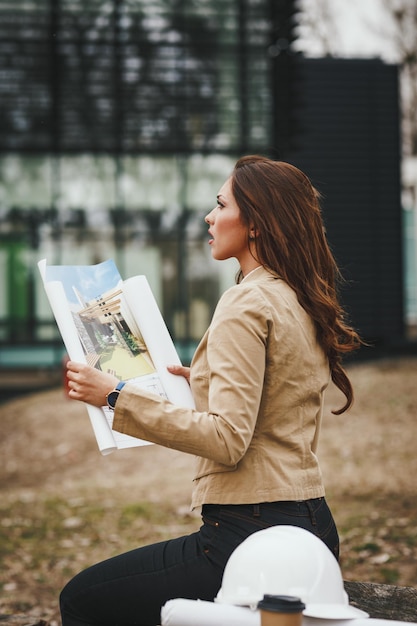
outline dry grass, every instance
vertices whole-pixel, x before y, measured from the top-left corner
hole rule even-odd
[[[194,530],[199,524],[199,517],[188,510],[194,459],[186,455],[154,446],[121,451],[105,458],[99,454],[83,405],[66,401],[60,389],[16,400],[2,406],[2,436],[0,444],[0,481],[2,492],[0,511],[0,613],[23,612],[37,614],[58,624],[57,598],[60,589],[69,577],[87,565],[140,544]],[[417,511],[415,476],[417,472],[417,359],[408,358],[351,366],[349,370],[356,392],[356,406],[345,416],[332,416],[329,409],[338,407],[341,399],[334,387],[329,390],[320,448],[320,455],[329,501],[337,520],[342,542],[342,572],[346,579],[417,586],[417,531],[415,523]]]

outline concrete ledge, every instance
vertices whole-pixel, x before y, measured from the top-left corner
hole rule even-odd
[[[49,626],[49,622],[43,620],[38,617],[33,617],[26,615],[10,615],[0,614],[0,625],[3,626]]]
[[[349,602],[354,606],[369,613],[370,618],[394,620],[408,622],[417,622],[417,588],[411,587],[401,587],[393,585],[362,582],[356,582],[344,581],[344,586],[349,598]]]

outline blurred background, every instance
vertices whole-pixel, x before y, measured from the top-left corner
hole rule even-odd
[[[322,204],[329,240],[347,282],[341,296],[355,327],[372,346],[364,354],[417,354],[417,6],[414,0],[303,0],[0,0],[0,387],[2,399],[60,383],[64,348],[41,283],[37,262],[46,257],[48,264],[91,265],[113,257],[123,278],[136,274],[146,274],[183,362],[188,363],[222,291],[234,282],[235,262],[215,263],[211,259],[204,216],[214,205],[217,191],[229,174],[236,159],[243,154],[260,153],[293,163],[305,171],[323,196]]]

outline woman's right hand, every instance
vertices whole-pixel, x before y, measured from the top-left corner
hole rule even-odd
[[[167,366],[168,371],[173,374],[178,376],[182,376],[186,379],[189,384],[190,380],[190,369],[191,368],[180,365],[171,365]]]

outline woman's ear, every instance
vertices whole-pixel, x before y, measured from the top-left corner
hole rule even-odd
[[[259,231],[253,227],[252,226],[249,230],[249,239],[252,240],[257,239],[255,238],[259,235]]]

